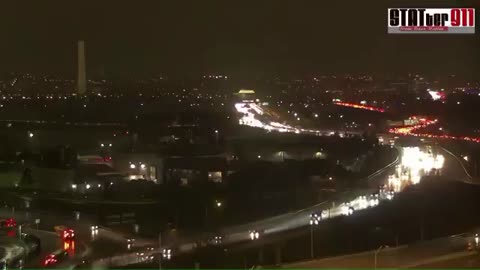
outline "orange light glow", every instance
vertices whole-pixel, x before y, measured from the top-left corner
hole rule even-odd
[[[336,102],[333,104],[340,106],[349,107],[353,108],[366,110],[380,112],[385,112],[385,110],[381,108],[364,105],[351,103],[341,102]]]

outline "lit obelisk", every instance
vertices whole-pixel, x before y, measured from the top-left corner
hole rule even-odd
[[[86,80],[86,70],[85,49],[85,44],[83,40],[79,40],[81,41],[78,41],[78,75],[77,80],[78,94],[81,95],[85,94],[87,85]]]

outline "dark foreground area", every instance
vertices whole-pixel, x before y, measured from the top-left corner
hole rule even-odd
[[[313,230],[314,256],[318,258],[340,255],[375,249],[382,245],[394,246],[413,243],[443,236],[472,231],[480,222],[480,216],[476,215],[480,209],[480,187],[446,180],[440,177],[424,178],[421,184],[409,188],[397,196],[393,201],[383,203],[378,207],[360,211],[349,217],[342,217],[322,222]],[[251,267],[255,265],[276,265],[296,261],[310,259],[310,226],[304,228],[276,235],[263,236],[258,240],[227,246],[213,246],[201,249],[197,252],[173,257],[169,260],[163,262],[163,267],[194,267],[197,262],[203,268],[220,268],[231,267],[236,268]],[[137,265],[131,267],[158,267],[157,263]]]

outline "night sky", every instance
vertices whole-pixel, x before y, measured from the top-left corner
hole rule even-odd
[[[367,1],[285,0],[194,0],[148,1],[144,0],[46,1],[33,0],[29,1],[14,0],[1,2],[0,29],[0,71],[23,71],[55,73],[73,77],[75,73],[75,53],[76,39],[86,40],[87,64],[89,75],[116,74],[142,75],[147,74],[174,73],[178,74],[220,72],[246,75],[288,73],[298,74],[316,72],[424,71],[438,73],[452,72],[470,74],[480,74],[480,33],[473,35],[386,35],[386,7],[442,7],[465,6],[480,8],[479,1],[414,1],[408,0],[386,1],[373,0]]]

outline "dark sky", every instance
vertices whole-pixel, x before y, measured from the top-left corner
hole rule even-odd
[[[479,7],[479,1],[424,1],[398,0],[394,1],[376,0],[307,0],[168,0],[107,0],[83,1],[13,0],[2,2],[0,6],[0,71],[26,71],[56,73],[73,77],[75,73],[75,53],[76,39],[86,39],[88,74],[139,74],[214,72],[240,73],[244,75],[281,72],[287,73],[353,71],[411,71],[478,73],[480,65],[480,48],[479,35],[386,35],[386,7],[447,7],[460,6]]]

